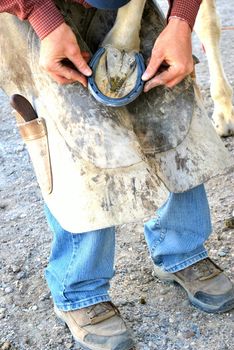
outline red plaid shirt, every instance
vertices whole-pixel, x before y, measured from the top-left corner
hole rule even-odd
[[[26,1],[22,0],[0,0],[0,12],[7,12],[13,14],[17,16],[22,20],[28,19],[31,24],[38,35],[40,39],[42,39],[64,22],[63,18],[59,11],[54,4],[53,0],[30,0]],[[168,18],[177,17],[184,20],[188,22],[192,30],[196,16],[199,9],[200,4],[202,0],[168,0],[170,5],[168,14]],[[85,0],[71,0],[71,1],[79,3],[86,7],[90,7]]]

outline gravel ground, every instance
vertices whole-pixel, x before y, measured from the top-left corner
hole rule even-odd
[[[46,266],[52,237],[44,218],[42,201],[26,150],[18,134],[6,96],[0,92],[0,117],[1,121],[0,140],[0,211],[1,233],[1,253],[0,318],[1,322],[0,335],[0,344],[1,350],[13,349],[18,350],[52,350],[78,349],[67,329],[60,325],[54,316],[52,301],[43,276],[43,271]],[[133,331],[139,350],[172,349],[226,350],[234,348],[234,311],[219,315],[207,314],[197,310],[189,304],[183,291],[177,285],[161,283],[152,273],[152,266],[143,236],[142,222],[131,225],[124,225],[117,230],[116,275],[112,283],[111,293],[113,300],[119,307],[129,326]],[[233,230],[225,227],[225,220],[231,216],[234,208],[233,190],[234,186],[234,175],[231,174],[209,181],[207,188],[211,209],[214,232],[207,245],[212,258],[224,268],[229,276],[233,275],[233,240]],[[209,115],[212,115],[212,103],[209,92],[209,82],[206,59],[202,52],[200,45],[195,38],[194,43],[195,52],[201,61],[198,69],[198,78]],[[225,68],[230,82],[234,87],[234,31],[223,31],[221,44]],[[218,0],[218,6],[224,25],[233,26],[233,7],[228,0]],[[224,139],[225,146],[234,154],[234,138]]]

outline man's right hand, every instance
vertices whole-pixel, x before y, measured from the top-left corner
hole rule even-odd
[[[85,87],[87,87],[87,79],[86,77],[91,75],[92,71],[87,63],[90,57],[89,52],[81,52],[75,36],[73,32],[67,24],[63,23],[48,35],[41,41],[40,58],[39,62],[41,67],[46,70],[49,75],[57,82],[61,84],[67,84],[72,83],[78,81]],[[67,59],[74,64],[78,71],[77,71],[62,64],[62,60]]]

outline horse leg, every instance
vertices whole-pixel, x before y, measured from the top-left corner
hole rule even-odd
[[[216,9],[215,0],[203,0],[195,23],[195,31],[204,46],[206,52],[210,74],[210,90],[214,105],[214,111],[212,117],[216,131],[221,136],[226,136],[234,134],[234,109],[232,103],[232,89],[228,81],[223,68],[219,44],[220,40],[220,32],[221,34],[220,21]]]
[[[105,47],[105,51],[98,63],[95,74],[95,81],[100,91],[106,96],[114,98],[119,98],[127,95],[131,92],[135,85],[137,80],[138,72],[135,55],[140,49],[140,29],[142,16],[146,0],[132,0],[127,4],[119,9],[117,15],[114,25],[103,41],[101,46]]]
[[[131,0],[128,4],[120,8],[118,11],[115,23],[113,27],[104,40],[101,46],[111,45],[119,50],[132,51],[139,51],[140,47],[140,40],[139,36],[142,16],[146,0]]]

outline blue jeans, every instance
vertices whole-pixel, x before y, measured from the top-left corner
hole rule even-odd
[[[111,299],[108,294],[110,280],[114,274],[115,227],[77,234],[73,234],[64,230],[46,207],[46,214],[48,222],[54,234],[50,258],[46,273],[47,282],[52,294],[54,302],[58,308],[64,311],[78,309]],[[204,187],[201,185],[191,190],[180,194],[171,193],[165,204],[156,212],[156,217],[145,223],[145,237],[153,262],[167,272],[175,272],[185,268],[207,257],[207,252],[203,245],[211,232],[211,225],[209,207]]]

